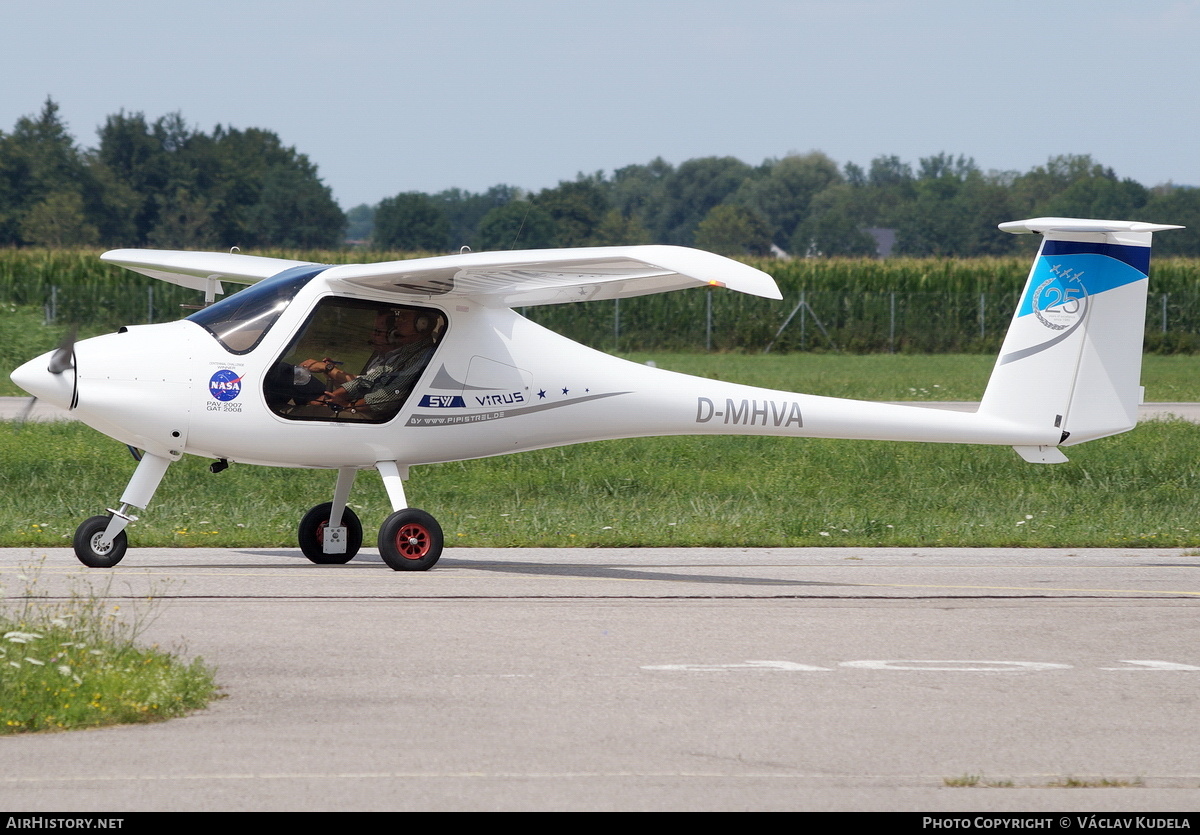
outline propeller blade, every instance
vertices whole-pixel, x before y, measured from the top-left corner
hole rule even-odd
[[[28,400],[26,405],[15,420],[15,424],[17,428],[23,427],[27,421],[37,403],[38,398],[32,395]]]
[[[73,326],[53,353],[47,367],[48,371],[53,374],[61,374],[65,371],[74,367],[74,346],[76,339],[77,328]]]

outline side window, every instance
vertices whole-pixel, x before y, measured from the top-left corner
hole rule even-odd
[[[379,423],[392,419],[399,412],[433,356],[446,327],[446,317],[438,310],[341,298],[323,299],[263,381],[267,405],[277,414],[295,420],[353,421]]]

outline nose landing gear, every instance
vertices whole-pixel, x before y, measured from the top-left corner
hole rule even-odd
[[[137,518],[128,512],[131,505],[142,509],[148,505],[172,460],[164,456],[146,453],[142,457],[121,498],[121,507],[116,510],[110,510],[111,516],[97,516],[87,519],[77,528],[73,542],[74,551],[78,559],[87,567],[104,568],[115,566],[125,555],[127,547],[126,525]]]

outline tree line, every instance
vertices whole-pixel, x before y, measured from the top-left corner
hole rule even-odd
[[[149,122],[143,114],[122,112],[108,117],[98,131],[98,145],[92,149],[80,149],[62,121],[55,101],[47,99],[39,115],[20,118],[10,133],[0,132],[0,246],[78,247],[99,245],[191,249],[247,247],[337,248],[344,243],[345,216],[311,162],[268,130],[215,127],[211,134],[189,126],[177,112]]]
[[[790,155],[753,166],[730,156],[697,158],[675,165],[660,159],[584,176],[535,192],[500,184],[483,191],[406,192],[343,213],[309,159],[268,130],[216,126],[210,133],[189,126],[178,112],[150,121],[143,114],[121,112],[106,119],[93,149],[79,147],[59,117],[57,103],[48,98],[39,115],[20,118],[10,133],[0,132],[0,246],[144,246],[164,248],[245,248],[334,249],[350,241],[385,250],[448,252],[467,245],[476,250],[665,243],[697,247],[737,257],[786,253],[795,256],[970,256],[1018,254],[1029,243],[995,230],[1001,221],[1048,215],[1142,220],[1188,226],[1156,241],[1157,254],[1200,256],[1200,188],[1165,184],[1148,187],[1117,174],[1088,155],[1057,156],[1026,172],[982,171],[972,159],[943,153],[920,159],[915,166],[895,156],[878,156],[865,168],[850,162],[840,166],[823,152]]]
[[[879,156],[865,169],[851,162],[840,166],[821,151],[767,160],[755,167],[732,157],[696,158],[675,166],[661,159],[577,178],[534,193],[502,184],[477,194],[454,189],[434,194],[407,192],[348,212],[363,238],[373,219],[369,241],[379,248],[443,251],[467,245],[477,249],[499,249],[661,243],[692,246],[738,257],[786,253],[795,256],[999,256],[1020,253],[1029,243],[995,229],[1000,222],[1030,217],[1065,216],[1139,220],[1188,226],[1155,241],[1160,254],[1200,255],[1200,189],[1169,184],[1148,188],[1085,155],[1056,156],[1027,172],[984,172],[970,158],[940,154],[920,159],[915,167],[894,156]]]

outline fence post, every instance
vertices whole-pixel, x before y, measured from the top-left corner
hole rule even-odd
[[[620,300],[619,297],[614,299],[614,350],[619,350],[620,326],[620,311],[619,304]]]
[[[807,310],[806,295],[806,291],[801,291],[801,350],[805,352],[807,348],[806,343],[806,316]]]
[[[1164,336],[1167,332],[1167,314],[1168,294],[1163,292],[1161,300],[1161,331]]]
[[[147,324],[154,324],[154,314],[153,285],[149,285],[147,288],[148,295],[147,304],[148,305],[147,312]]]
[[[706,294],[706,352],[711,352],[712,348],[712,305],[713,289],[709,287]]]
[[[986,337],[986,294],[981,291],[979,299],[979,316],[980,338],[983,341]]]
[[[895,348],[894,344],[895,336],[895,290],[889,293],[890,301],[890,311],[889,334],[889,353],[895,353]]]

